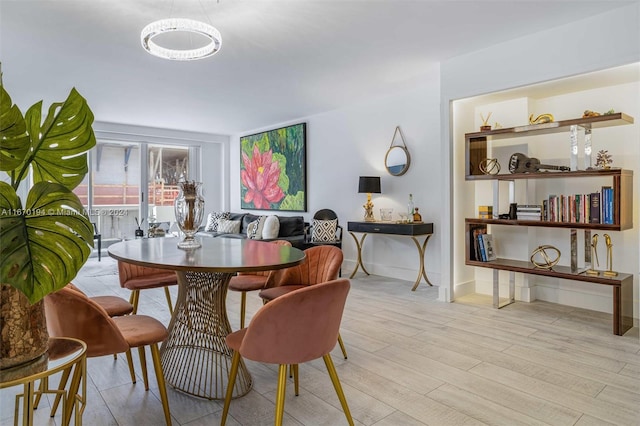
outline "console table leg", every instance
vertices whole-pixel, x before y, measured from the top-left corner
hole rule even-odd
[[[419,253],[420,265],[417,279],[414,284],[412,291],[416,290],[420,282],[423,276],[425,280],[430,287],[432,284],[429,280],[426,273],[424,263],[425,265],[424,258],[427,243],[429,240],[432,234],[428,234],[421,246],[417,238],[413,236],[411,237],[417,248]]]
[[[366,275],[370,275],[366,269],[362,261],[362,249],[363,243],[365,239],[368,234],[364,233],[359,241],[353,232],[349,232],[353,238],[355,242],[357,249],[357,261],[356,266],[351,274],[349,278],[352,279],[355,275],[359,267],[361,267],[363,271]]]

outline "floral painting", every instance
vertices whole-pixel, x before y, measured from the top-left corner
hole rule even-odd
[[[241,209],[292,211],[306,212],[306,123],[301,123],[294,125],[272,130],[240,138],[241,152],[240,172],[241,176]]]

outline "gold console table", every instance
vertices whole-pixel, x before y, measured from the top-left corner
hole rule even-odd
[[[420,265],[417,278],[411,291],[415,291],[423,277],[430,286],[432,285],[427,276],[424,265],[424,260],[425,250],[428,242],[433,233],[433,223],[401,223],[379,222],[348,222],[348,231],[354,239],[357,249],[357,263],[355,268],[349,278],[354,277],[359,267],[361,267],[365,274],[370,275],[366,269],[362,261],[362,249],[364,241],[368,234],[377,234],[397,236],[406,236],[411,237],[417,248],[419,253]],[[359,241],[354,233],[363,233]],[[425,240],[420,244],[418,237],[425,236]]]

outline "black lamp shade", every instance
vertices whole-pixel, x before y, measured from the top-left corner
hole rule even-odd
[[[358,193],[381,193],[380,177],[374,176],[359,176],[359,186]]]

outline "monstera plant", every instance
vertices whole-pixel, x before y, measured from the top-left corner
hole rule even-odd
[[[47,336],[42,297],[63,287],[74,278],[91,253],[94,230],[81,202],[72,191],[83,179],[87,172],[87,151],[96,145],[95,136],[92,129],[93,115],[84,98],[73,88],[64,102],[50,105],[46,118],[42,119],[42,101],[35,104],[23,115],[4,88],[0,77],[0,170],[7,174],[7,178],[0,182],[0,282],[2,286],[2,301],[0,314],[2,343],[0,350],[2,357],[0,369],[39,357],[46,349]],[[24,202],[19,196],[18,189],[28,175],[33,183]]]

